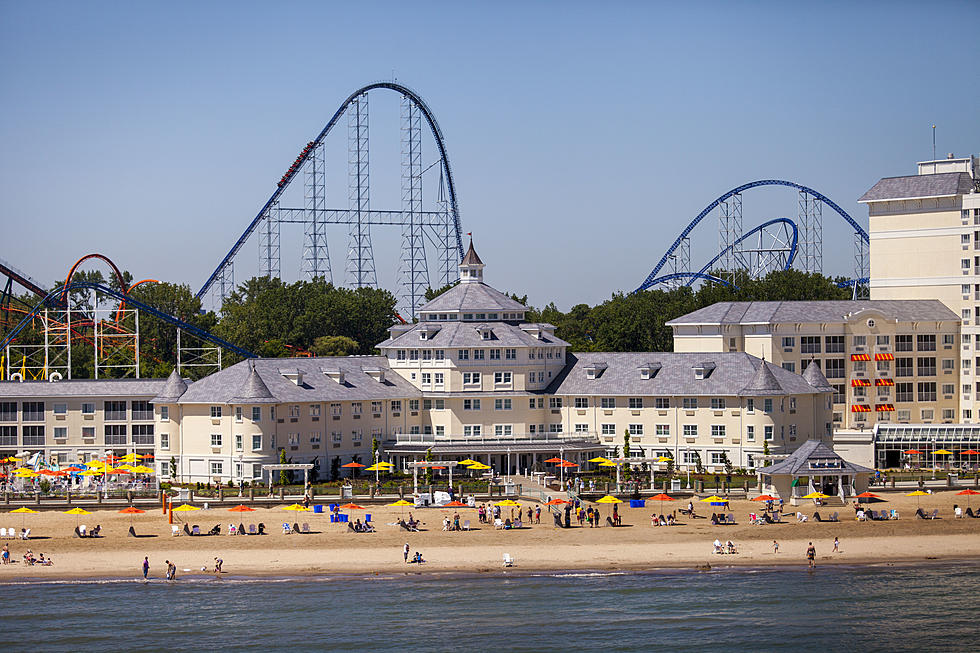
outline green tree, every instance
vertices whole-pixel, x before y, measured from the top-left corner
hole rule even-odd
[[[769,445],[768,440],[763,440],[763,456],[767,457],[770,456],[770,449]],[[768,460],[766,464],[769,464]]]
[[[694,460],[695,469],[697,474],[703,474],[704,470],[703,463],[700,455],[698,451],[692,452],[692,456]]]
[[[178,480],[178,470],[176,460],[174,456],[171,456],[169,463],[170,476],[172,480]]]
[[[354,340],[345,336],[320,336],[315,339],[311,351],[318,356],[348,356],[356,354],[359,349],[358,343]]]
[[[623,456],[627,461],[624,467],[624,476],[627,481],[631,479],[631,466],[629,462],[630,454],[630,432],[627,428],[624,433]]]
[[[730,482],[733,471],[733,465],[731,461],[727,455],[727,453],[723,452],[721,458],[722,462],[724,466],[727,479]]]
[[[427,467],[425,471],[424,477],[425,481],[425,485],[431,485],[433,481],[433,472],[431,467]],[[425,461],[429,463],[433,461],[432,449],[428,448],[425,455]]]
[[[287,485],[289,480],[288,474],[286,470],[280,470],[279,475],[279,485]],[[287,464],[287,459],[285,449],[280,449],[279,454],[279,464]]]
[[[668,481],[672,479],[675,473],[675,461],[672,452],[667,451],[667,458],[666,475]]]
[[[334,456],[331,461],[330,468],[330,481],[337,481],[340,475],[341,463],[341,456]]]

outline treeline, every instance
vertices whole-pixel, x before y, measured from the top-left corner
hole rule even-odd
[[[348,289],[318,280],[290,283],[259,276],[243,282],[225,302],[221,313],[203,312],[201,304],[187,285],[165,283],[141,285],[131,291],[133,298],[208,331],[262,357],[322,356],[376,353],[374,346],[388,337],[388,328],[397,321],[395,297],[387,290],[366,288]],[[527,320],[555,324],[559,336],[571,344],[573,351],[672,351],[672,333],[666,321],[720,301],[765,301],[850,299],[851,289],[836,287],[839,280],[792,270],[772,273],[760,281],[738,276],[733,287],[707,282],[697,289],[652,290],[636,294],[617,293],[598,305],[577,304],[564,313],[551,303],[541,309],[529,307]],[[165,377],[175,366],[177,351],[176,329],[146,314],[140,317],[141,377]],[[72,377],[92,377],[94,344],[91,337],[92,297],[87,291],[71,295],[73,328]],[[133,358],[131,345],[112,346],[111,340],[103,343],[103,358],[123,364]],[[43,343],[44,336],[39,319],[18,337],[18,343]],[[106,324],[107,331],[133,329],[134,317],[123,316],[120,325]],[[184,347],[209,345],[184,334]],[[105,283],[99,271],[84,273],[87,280]],[[38,300],[31,295],[18,298],[22,307],[31,306]],[[222,362],[225,366],[239,359],[225,351]],[[426,292],[429,300],[452,286]],[[114,306],[112,298],[99,299],[100,307]],[[122,376],[125,369],[109,370],[108,376]],[[15,312],[3,332],[20,319]],[[518,301],[527,305],[527,297],[512,296]],[[19,369],[21,361],[13,360],[10,368]],[[125,273],[127,285],[132,278]]]

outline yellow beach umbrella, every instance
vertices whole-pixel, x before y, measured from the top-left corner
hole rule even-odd
[[[805,495],[801,498],[808,499],[818,499],[829,498],[829,495],[824,494],[820,492],[814,492],[807,495]]]
[[[671,458],[666,456],[659,456],[657,460],[658,463],[665,463],[670,461],[674,459]]]
[[[725,502],[725,499],[716,495],[713,495],[702,499],[701,498],[700,502],[710,503]]]
[[[79,507],[76,507],[64,512],[64,514],[79,515],[87,515],[92,513],[83,509]]]
[[[606,462],[599,463],[600,468],[601,467],[617,467],[616,463],[614,463],[610,461]]]
[[[512,507],[519,507],[520,504],[510,499],[506,499],[495,503],[495,505],[499,506]]]
[[[923,496],[927,496],[930,494],[921,490],[916,490],[904,496],[913,496],[917,498],[917,509],[920,505],[920,501],[919,497]]]
[[[282,507],[283,510],[292,511],[308,511],[310,510],[301,504],[292,504],[287,506]]]
[[[596,499],[596,503],[615,504],[622,503],[622,500],[619,499],[610,495],[607,495],[597,500]]]
[[[954,452],[945,449],[935,450],[934,454],[939,455],[952,455]]]
[[[397,501],[386,505],[387,507],[392,507],[414,506],[414,503],[401,499]]]
[[[151,474],[156,473],[154,469],[144,465],[140,465],[135,467],[131,470],[135,473],[144,474]]]
[[[607,463],[611,462],[610,460],[604,457],[600,456],[596,457],[588,460],[588,462],[597,463]]]
[[[490,466],[486,465],[482,463],[475,463],[477,464],[468,465],[466,469],[477,470],[483,470],[490,469]]]
[[[379,464],[375,464],[373,465],[368,467],[363,471],[388,471],[388,468]]]
[[[176,508],[172,508],[173,512],[181,512],[196,511],[201,510],[201,508],[188,504],[182,504]]]
[[[85,476],[102,476],[103,472],[97,470],[93,470],[91,469],[84,472],[82,472],[78,475]]]
[[[480,464],[479,461],[478,461],[468,458],[464,460],[459,462],[460,465],[467,466],[478,464]]]
[[[39,512],[29,508],[25,506],[11,511],[11,513],[30,514],[36,514]]]

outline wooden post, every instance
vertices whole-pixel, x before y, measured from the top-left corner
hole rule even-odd
[[[167,513],[167,497],[165,493],[161,493],[161,498],[162,512],[165,516]]]

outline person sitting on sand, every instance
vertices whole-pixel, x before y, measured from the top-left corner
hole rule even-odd
[[[733,554],[737,553],[737,550],[735,545],[731,540],[727,540],[726,545],[727,551],[729,554]]]
[[[412,563],[421,564],[425,562],[420,552],[415,552],[414,556],[412,560]]]
[[[802,523],[808,521],[808,519],[806,515],[799,511],[798,510],[796,515],[798,523]]]
[[[712,513],[710,520],[711,525],[717,525],[719,520],[718,516],[716,513]]]
[[[723,554],[722,545],[720,541],[717,537],[713,544],[714,549],[713,553],[718,554]]]

